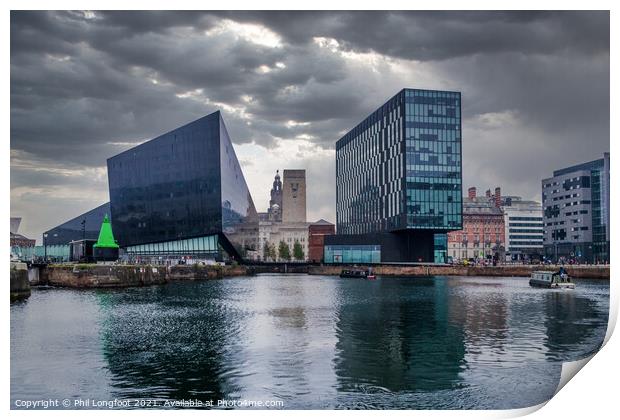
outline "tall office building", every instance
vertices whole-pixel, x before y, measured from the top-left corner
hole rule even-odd
[[[156,255],[219,256],[220,246],[231,258],[242,259],[250,252],[257,252],[258,240],[258,216],[222,117],[218,111],[137,146],[107,160],[113,230],[120,246],[130,255]]]
[[[553,260],[559,259],[593,263],[609,261],[610,233],[609,229],[610,217],[610,154],[605,152],[603,158],[554,171],[553,177],[542,180],[544,236],[543,240],[545,256]]]
[[[306,223],[306,183],[305,170],[292,170],[286,169],[283,171],[282,200],[282,221],[285,223]]]
[[[461,96],[459,92],[403,89],[344,136],[336,144],[336,235],[325,237],[324,262],[389,262],[432,261],[443,262],[445,258],[446,232],[462,229],[461,108]]]

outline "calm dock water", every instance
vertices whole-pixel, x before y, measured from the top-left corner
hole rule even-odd
[[[78,399],[110,400],[117,399],[199,400],[203,401],[232,400],[281,401],[283,408],[475,408],[518,408],[541,403],[552,395],[560,378],[561,362],[583,358],[598,350],[605,335],[609,308],[609,282],[578,280],[574,291],[532,289],[524,278],[457,277],[353,279],[300,275],[261,275],[257,276],[118,290],[35,289],[28,300],[11,305],[11,407],[17,409],[16,400],[63,399]]]

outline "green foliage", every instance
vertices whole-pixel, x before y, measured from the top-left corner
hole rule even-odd
[[[284,241],[280,241],[279,245],[278,250],[279,259],[282,260],[289,261],[291,258],[290,248],[289,247]]]
[[[270,260],[275,261],[277,257],[276,249],[275,249],[274,245],[266,241],[263,247],[263,260],[266,261]]]
[[[304,254],[303,249],[300,243],[296,240],[293,247],[293,255],[294,259],[299,261],[304,260],[305,255]]]
[[[265,242],[263,248],[263,256],[262,254],[263,261],[267,261],[270,257],[270,246],[268,242]]]

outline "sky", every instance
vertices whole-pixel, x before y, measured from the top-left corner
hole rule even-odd
[[[309,222],[322,218],[335,222],[335,141],[404,87],[461,91],[462,99],[463,187],[477,186],[480,194],[499,185],[503,193],[541,201],[541,179],[552,176],[553,170],[602,157],[610,149],[610,95],[609,12],[241,12],[76,12],[12,11],[11,16],[10,90],[11,216],[23,217],[19,232],[40,242],[42,232],[108,201],[106,158],[215,111],[221,111],[258,211],[266,211],[275,169],[306,169]]]

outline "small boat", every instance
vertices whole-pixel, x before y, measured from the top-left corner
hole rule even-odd
[[[342,278],[368,278],[368,272],[364,270],[358,269],[353,269],[351,270],[347,269],[343,269],[340,274],[341,279]]]
[[[376,279],[376,275],[370,274],[365,277],[370,280],[374,280]]]
[[[531,287],[550,288],[561,288],[574,289],[576,285],[570,281],[570,277],[565,273],[561,274],[557,272],[545,271],[533,271],[529,283]]]

